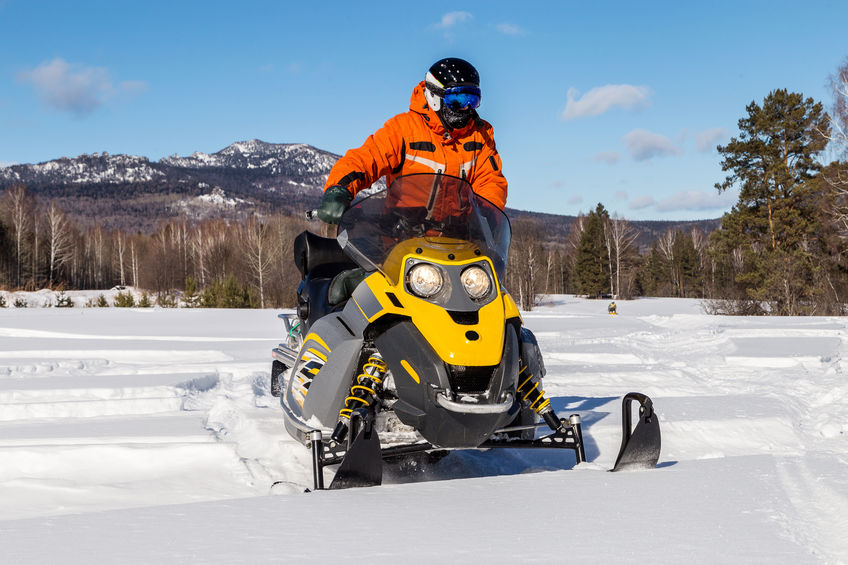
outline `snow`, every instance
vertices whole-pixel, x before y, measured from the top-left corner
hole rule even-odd
[[[118,294],[131,294],[136,303],[143,298],[145,292],[130,286],[117,286],[107,290],[69,291],[58,291],[47,289],[41,289],[37,291],[17,291],[13,292],[0,290],[0,297],[5,303],[7,308],[48,308],[57,306],[62,299],[71,299],[73,307],[80,308],[92,307],[102,295],[109,306],[113,305]],[[155,302],[156,296],[148,294],[150,302]],[[0,319],[2,319],[2,310],[0,310]]]
[[[196,201],[219,206],[224,206],[233,207],[237,204],[246,202],[242,199],[238,199],[228,198],[224,190],[219,187],[214,187],[210,193],[196,197]]]
[[[148,563],[152,562],[253,563],[321,563],[341,559],[469,562],[848,563],[848,400],[846,320],[842,318],[721,317],[705,315],[697,300],[651,299],[618,302],[618,316],[607,315],[606,303],[556,295],[522,317],[536,335],[546,359],[545,389],[559,415],[582,414],[588,462],[576,466],[572,452],[456,451],[435,464],[419,460],[387,465],[383,487],[303,494],[311,484],[310,453],[285,433],[278,402],[269,392],[270,350],[283,334],[277,311],[96,308],[0,308],[0,535],[5,563]],[[620,441],[620,398],[634,389],[650,395],[662,422],[663,449],[657,470],[610,474]],[[33,293],[35,307],[50,297]]]

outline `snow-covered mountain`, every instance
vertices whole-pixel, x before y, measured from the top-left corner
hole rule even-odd
[[[33,194],[42,198],[55,199],[62,208],[84,223],[98,222],[108,228],[153,229],[161,219],[182,215],[197,218],[216,216],[233,217],[254,211],[277,211],[300,212],[317,206],[327,175],[339,156],[305,144],[276,144],[253,139],[234,143],[213,154],[198,152],[182,157],[176,155],[156,161],[140,156],[93,153],[71,158],[66,157],[37,164],[19,164],[0,168],[0,190],[22,183]]]
[[[48,184],[121,183],[146,182],[164,178],[166,174],[157,163],[151,163],[148,158],[128,155],[111,155],[104,152],[70,158],[65,157],[37,164],[23,164],[0,168],[0,187],[19,183],[28,186],[36,186]]]
[[[210,154],[197,152],[187,157],[173,156],[160,160],[160,164],[186,169],[210,169],[221,168],[253,170],[258,169],[273,175],[310,177],[308,176],[326,176],[339,156],[315,148],[305,144],[273,144],[254,139],[249,141],[236,142],[216,153]]]
[[[171,156],[152,163],[147,157],[101,153],[87,154],[72,158],[65,157],[37,164],[21,164],[0,168],[0,187],[21,183],[34,190],[47,185],[74,185],[100,183],[113,185],[153,181],[185,183],[205,174],[242,172],[249,173],[250,184],[262,189],[284,189],[290,186],[319,190],[338,156],[305,144],[275,144],[254,139],[234,143],[218,152],[210,154],[198,152],[186,157]]]

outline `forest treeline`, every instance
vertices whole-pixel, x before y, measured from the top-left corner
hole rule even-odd
[[[512,276],[521,278],[507,286],[521,297],[522,307],[531,305],[534,292],[567,292],[591,296],[670,296],[704,298],[710,312],[728,314],[845,315],[848,298],[848,162],[838,159],[827,162],[826,155],[846,156],[848,146],[848,58],[831,78],[834,100],[832,112],[828,114],[821,103],[781,88],[771,92],[759,103],[753,100],[746,108],[746,115],[738,120],[739,135],[717,148],[726,177],[715,185],[716,190],[740,189],[738,201],[721,219],[721,226],[709,235],[695,228],[687,232],[670,229],[654,240],[649,250],[639,252],[634,244],[636,233],[629,221],[609,214],[602,204],[576,220],[566,241],[557,248],[540,246],[542,227],[515,223],[512,254]]]
[[[128,233],[123,230],[106,230],[100,226],[80,227],[53,200],[45,202],[35,198],[23,186],[19,185],[6,190],[0,200],[0,288],[32,290],[45,287],[71,289],[107,289],[116,286],[131,286],[147,290],[162,303],[173,304],[175,294],[207,292],[203,305],[245,307],[291,306],[300,277],[293,263],[292,244],[295,236],[307,227],[305,220],[289,215],[253,215],[243,220],[213,219],[191,221],[185,217],[163,221],[153,233]],[[220,302],[208,296],[214,290],[220,290]]]
[[[844,157],[848,143],[848,59],[831,79],[835,102],[829,114],[821,103],[781,88],[771,92],[759,103],[752,100],[738,124],[740,134],[718,149],[725,178],[715,184],[718,191],[739,188],[739,199],[714,232],[667,230],[646,247],[636,245],[638,232],[630,221],[608,213],[603,204],[576,219],[566,237],[550,240],[542,223],[526,216],[515,220],[505,285],[524,309],[532,309],[539,294],[568,293],[597,297],[675,296],[706,299],[710,311],[729,314],[844,315],[848,296],[848,164],[843,160],[824,161],[825,150]],[[152,233],[80,225],[71,220],[55,199],[35,198],[22,184],[6,189],[0,198],[0,288],[8,290],[41,288],[104,289],[127,284],[147,291],[163,304],[173,304],[175,294],[187,295],[204,306],[293,307],[300,277],[293,260],[292,241],[309,223],[297,216],[286,214],[255,214],[239,219],[190,220],[186,217],[162,221]]]

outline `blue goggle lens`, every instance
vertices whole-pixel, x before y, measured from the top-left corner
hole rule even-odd
[[[455,87],[446,89],[443,100],[446,105],[453,110],[472,109],[479,107],[481,100],[481,90],[477,87]]]

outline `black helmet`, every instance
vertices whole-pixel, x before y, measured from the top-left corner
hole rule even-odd
[[[427,84],[442,89],[459,86],[475,86],[479,88],[480,84],[479,75],[476,69],[468,62],[462,59],[456,58],[445,58],[438,61],[431,66],[427,74],[426,79]]]
[[[446,129],[451,130],[465,127],[471,117],[476,114],[475,110],[480,104],[481,96],[479,74],[472,64],[462,59],[456,58],[444,58],[433,64],[428,71],[425,77],[425,96],[430,106],[439,116]]]

